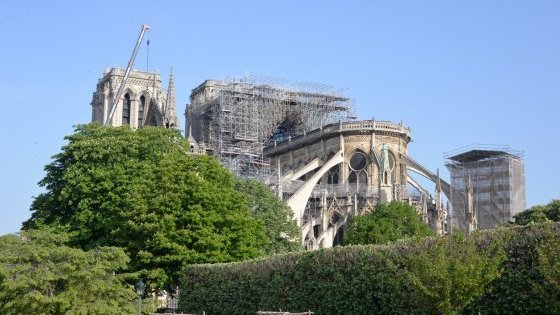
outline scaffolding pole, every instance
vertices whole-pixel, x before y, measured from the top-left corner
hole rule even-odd
[[[189,128],[196,139],[210,149],[212,154],[235,174],[247,177],[266,177],[274,173],[270,166],[270,161],[264,158],[262,153],[265,146],[284,141],[331,123],[350,120],[354,115],[352,101],[343,95],[343,89],[337,89],[329,85],[298,82],[294,83],[278,78],[251,75],[242,78],[229,77],[224,80],[207,80],[191,93],[191,103],[188,107]]]

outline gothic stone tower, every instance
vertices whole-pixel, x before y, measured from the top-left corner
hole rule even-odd
[[[159,74],[154,72],[145,72],[135,70],[131,71],[121,98],[118,102],[115,113],[110,123],[113,126],[117,126],[128,125],[132,128],[137,128],[148,125],[157,126],[164,126],[174,128],[178,128],[178,122],[176,114],[175,94],[173,70],[171,68],[168,91],[165,91],[162,86],[162,82]],[[125,70],[117,68],[105,69],[103,77],[98,81],[97,88],[93,95],[91,104],[92,108],[92,122],[96,122],[104,124],[109,114],[112,104],[113,99],[124,77]]]

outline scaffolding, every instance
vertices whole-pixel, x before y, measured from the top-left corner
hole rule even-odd
[[[446,166],[450,172],[451,186],[452,222],[453,228],[459,228],[463,230],[468,230],[470,222],[475,222],[475,229],[489,229],[511,220],[514,215],[525,210],[525,190],[524,163],[522,152],[512,151],[508,147],[484,146],[478,145],[462,152],[446,154]]]
[[[222,164],[231,170],[234,174],[245,177],[255,177],[266,181],[267,177],[272,178],[273,171],[270,166],[270,160],[263,157],[264,146],[282,142],[310,131],[332,123],[354,119],[353,102],[343,95],[343,90],[325,84],[293,83],[281,79],[252,75],[241,78],[231,77],[224,80],[208,80],[193,90],[186,110],[187,122],[187,137],[196,141],[197,145],[220,160]]]

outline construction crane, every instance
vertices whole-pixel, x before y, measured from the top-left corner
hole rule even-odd
[[[141,44],[144,35],[146,31],[150,29],[150,25],[144,24],[143,23],[141,31],[131,57],[128,63],[123,79],[113,100],[110,112],[105,122],[105,125],[109,125],[113,117],[117,107],[119,101],[123,92],[129,75],[134,63],[139,47]]]

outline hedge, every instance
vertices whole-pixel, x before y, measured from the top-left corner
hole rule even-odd
[[[349,246],[306,252],[298,252],[238,263],[190,265],[185,268],[180,291],[179,307],[182,312],[214,314],[255,314],[258,310],[300,312],[310,310],[317,314],[393,314],[397,313],[418,314],[560,313],[560,224],[545,224],[531,226],[503,228],[478,232],[468,237],[458,234],[442,237],[404,241],[388,246]]]

